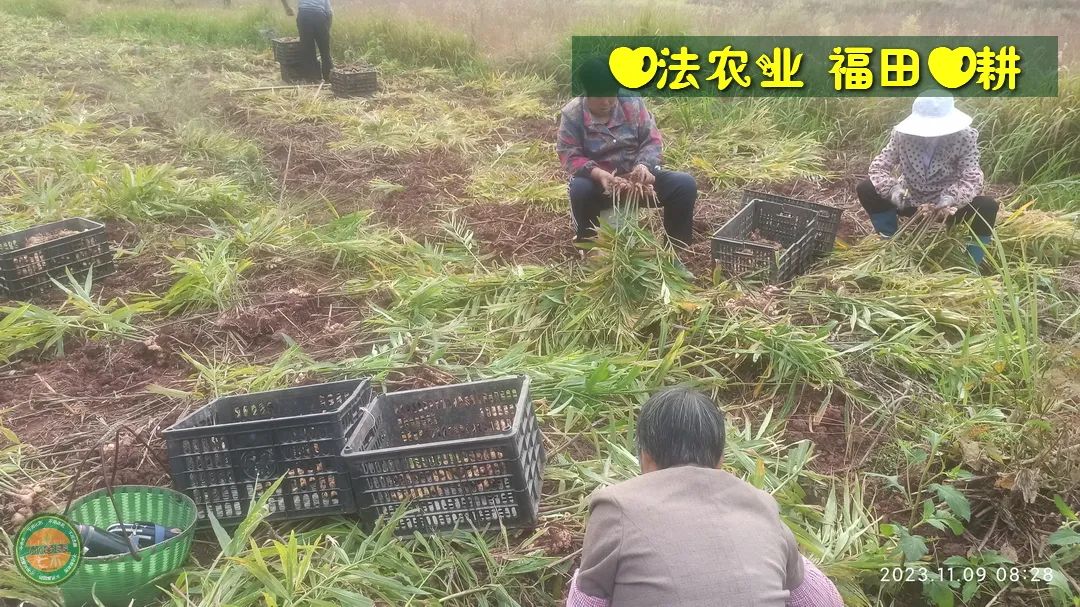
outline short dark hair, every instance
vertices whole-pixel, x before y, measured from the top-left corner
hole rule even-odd
[[[608,62],[605,58],[598,56],[592,56],[582,62],[577,72],[578,83],[586,96],[603,97],[609,97],[618,96],[619,84],[611,72]]]
[[[723,456],[725,444],[725,422],[723,413],[714,401],[701,392],[687,387],[680,386],[662,390],[649,398],[642,408],[638,419],[636,440],[639,453],[647,453],[660,469],[681,465],[692,465],[712,468],[719,464]]]

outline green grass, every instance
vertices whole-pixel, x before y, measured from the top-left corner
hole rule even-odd
[[[265,7],[230,10],[217,8],[187,9],[161,8],[124,4],[94,7],[55,0],[31,0],[27,3],[4,0],[0,5],[0,11],[16,15],[68,21],[79,30],[111,37],[133,37],[146,41],[217,47],[269,48],[269,39],[275,36],[291,36],[295,30],[295,21],[287,16],[277,7],[273,10]],[[462,34],[430,24],[397,20],[390,15],[368,14],[361,18],[336,19],[334,25],[334,53],[346,60],[364,58],[396,62],[406,66],[424,66],[466,69],[479,61],[479,55],[474,43]]]
[[[1080,113],[1080,79],[1067,77],[1060,80],[1058,97],[1008,101],[991,105],[985,100],[970,103],[972,112],[978,118],[975,124],[984,140],[995,142],[986,151],[984,161],[989,178],[1004,181],[1041,183],[1072,178],[1080,172]],[[1074,198],[1071,204],[1066,202],[1058,208],[1065,210],[1080,210]]]
[[[944,546],[987,533],[976,514],[989,507],[1020,529],[1032,512],[1019,498],[972,482],[1038,478],[1037,500],[1076,500],[1068,431],[1077,413],[1066,379],[1074,376],[1080,299],[1063,275],[1080,257],[1080,220],[1075,211],[1075,79],[1063,81],[1061,99],[970,103],[982,132],[989,180],[1012,191],[989,255],[996,273],[983,277],[966,270],[961,230],[909,229],[890,242],[854,241],[784,289],[686,275],[660,237],[655,213],[630,214],[619,227],[605,226],[588,261],[523,266],[493,258],[456,205],[513,202],[539,213],[565,209],[565,186],[550,145],[534,135],[560,106],[558,65],[507,71],[516,58],[489,64],[471,38],[432,25],[345,14],[334,25],[342,57],[367,57],[383,66],[388,96],[373,102],[337,100],[308,90],[215,96],[225,90],[256,86],[270,74],[263,27],[289,31],[290,22],[267,10],[180,9],[0,1],[0,10],[15,16],[0,24],[0,47],[18,68],[5,75],[1,106],[0,224],[5,232],[76,212],[103,217],[146,240],[120,258],[125,269],[165,252],[170,284],[152,295],[139,283],[114,299],[100,300],[86,284],[69,286],[62,302],[11,302],[0,310],[0,362],[59,357],[77,340],[99,340],[107,347],[190,329],[202,340],[172,344],[183,378],[125,397],[151,413],[150,426],[178,402],[362,375],[388,381],[407,368],[428,367],[460,380],[528,373],[549,456],[540,527],[520,537],[499,533],[393,539],[386,525],[367,535],[349,518],[268,527],[257,511],[239,531],[216,534],[224,555],[189,567],[170,593],[173,605],[558,605],[574,556],[546,554],[539,537],[557,526],[581,539],[590,493],[638,473],[633,438],[636,409],[660,386],[687,382],[713,395],[729,413],[726,469],[774,495],[802,550],[835,579],[849,605],[903,604],[900,584],[880,584],[880,569],[910,558],[932,571],[945,562]],[[706,191],[700,204],[731,211],[732,187],[834,178],[832,158],[874,154],[907,100],[661,100],[652,104],[665,134],[669,165],[690,169]],[[333,146],[325,151],[355,176],[355,193],[329,200],[293,180],[284,193],[266,157],[282,124]],[[270,310],[309,312],[330,339],[248,343],[214,323],[223,311],[262,303]],[[1077,557],[1068,541],[1077,523],[1063,512],[1054,537],[1020,566],[1047,565],[1064,572]],[[434,227],[379,224],[377,209],[415,202],[421,180],[440,194],[426,204]],[[33,444],[0,453],[0,489],[41,463]],[[930,583],[923,601],[983,603],[1000,587],[950,588]],[[681,25],[656,8],[617,17],[624,31],[658,32]],[[0,569],[0,596],[53,600]],[[842,420],[800,440],[788,433],[793,417],[803,423],[829,412]],[[448,158],[464,187],[449,194],[425,166]],[[1027,584],[1029,605],[1068,605],[1068,583],[1051,592]],[[304,178],[324,168],[303,157]],[[988,551],[971,550],[972,563],[994,558]],[[884,525],[881,508],[901,509]],[[108,80],[86,66],[108,65]],[[333,330],[341,308],[354,311]],[[822,475],[838,458],[846,468]],[[133,51],[113,60],[116,44]],[[211,85],[192,82],[210,71]]]
[[[784,181],[800,177],[816,176],[824,172],[823,150],[816,133],[809,131],[794,133],[782,113],[775,109],[778,100],[765,100],[735,103],[722,100],[700,98],[668,101],[657,106],[657,119],[669,132],[679,134],[665,149],[665,161],[672,166],[690,167],[707,178],[715,187],[730,187],[752,182]]]
[[[171,274],[177,279],[161,299],[162,308],[168,314],[208,310],[224,310],[235,304],[243,294],[241,279],[242,274],[253,266],[251,259],[239,258],[233,255],[228,241],[220,241],[212,245],[207,243],[197,247],[193,254],[169,259],[172,265]]]
[[[222,47],[239,46],[257,47],[267,45],[268,41],[260,30],[265,30],[271,19],[271,12],[266,9],[238,11],[212,10],[181,11],[163,8],[147,8],[127,5],[110,10],[92,11],[80,16],[75,25],[88,31],[109,36],[137,36],[142,39]]]
[[[155,310],[155,304],[148,302],[128,304],[114,299],[104,304],[91,295],[92,276],[88,275],[82,284],[72,281],[67,284],[59,283],[58,288],[67,294],[67,299],[55,311],[29,302],[0,307],[0,363],[10,362],[16,356],[27,352],[45,356],[63,356],[66,341],[71,338],[98,339],[144,339],[148,333],[133,322],[138,315],[145,315]]]
[[[554,144],[532,143],[511,143],[500,146],[493,153],[494,158],[490,163],[475,167],[468,186],[469,194],[497,203],[513,203],[534,204],[553,209],[562,209],[565,204],[566,184],[557,167],[552,163],[555,153]]]

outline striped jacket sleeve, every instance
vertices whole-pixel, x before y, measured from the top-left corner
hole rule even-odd
[[[800,556],[805,574],[802,583],[790,591],[787,607],[843,607],[844,603],[837,589],[831,580],[810,561],[804,557]]]
[[[568,109],[561,112],[559,128],[556,145],[556,151],[563,169],[570,177],[587,177],[597,165],[594,161],[587,157],[584,146],[584,126],[580,118],[576,117],[572,109]]]
[[[635,159],[635,164],[641,164],[651,169],[661,163],[662,149],[662,139],[654,118],[642,99],[637,98],[638,122],[638,135],[639,145]]]
[[[566,603],[566,607],[610,607],[611,604],[610,599],[590,596],[579,589],[577,583],[577,572],[574,573]]]

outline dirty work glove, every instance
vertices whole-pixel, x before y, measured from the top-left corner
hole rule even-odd
[[[897,183],[890,191],[889,196],[890,201],[897,210],[902,210],[908,206],[908,193],[906,188],[901,183]]]
[[[956,199],[954,196],[946,194],[942,194],[934,207],[934,210],[945,215],[953,215],[956,211]]]

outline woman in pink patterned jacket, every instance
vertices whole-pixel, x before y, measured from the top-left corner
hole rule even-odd
[[[857,194],[876,231],[883,237],[891,237],[898,229],[898,216],[910,217],[920,210],[928,211],[944,217],[947,223],[966,222],[979,241],[971,243],[966,247],[977,267],[983,263],[985,247],[990,244],[999,204],[990,197],[981,195],[984,178],[979,162],[978,132],[970,126],[973,118],[955,108],[952,96],[939,92],[921,95],[914,101],[912,114],[895,127],[885,148],[870,164],[868,179],[858,184]]]

